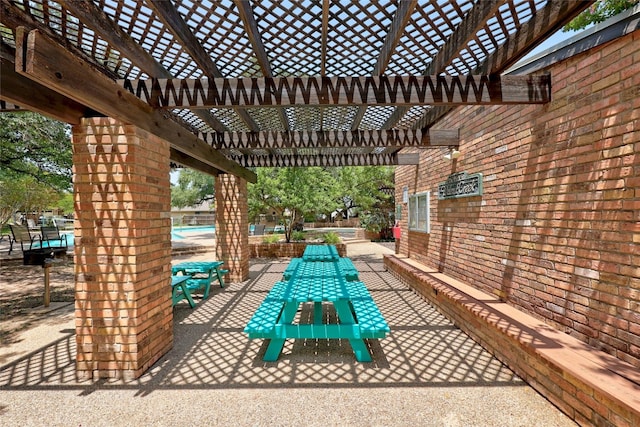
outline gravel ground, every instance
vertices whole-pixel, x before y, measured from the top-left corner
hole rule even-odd
[[[367,363],[356,362],[350,346],[345,340],[287,340],[278,362],[262,362],[266,348],[264,340],[249,340],[241,330],[275,281],[280,280],[288,261],[257,259],[251,261],[250,281],[214,289],[207,300],[196,299],[195,310],[183,303],[174,307],[174,347],[137,380],[125,382],[110,380],[78,381],[75,376],[75,337],[73,304],[65,304],[47,313],[27,308],[41,303],[43,273],[41,267],[26,267],[19,264],[0,266],[0,290],[4,336],[0,347],[9,357],[0,356],[0,426],[172,426],[176,425],[293,426],[520,426],[571,427],[573,422],[402,283],[384,269],[380,254],[393,251],[385,245],[363,243],[348,245],[348,251],[360,273],[361,280],[367,285],[391,328],[391,334],[382,340],[367,340],[374,361]],[[73,265],[68,263],[52,267],[51,278],[55,299],[73,299]],[[173,260],[204,259],[207,254]],[[300,317],[311,308],[301,308]]]

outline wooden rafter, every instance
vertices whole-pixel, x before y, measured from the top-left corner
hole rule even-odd
[[[416,7],[417,0],[408,0],[399,2],[398,7],[396,11],[388,33],[387,34],[376,63],[372,75],[379,76],[383,74],[388,64],[407,23]],[[366,107],[360,107],[354,118],[351,128],[353,130],[358,129],[366,111]]]
[[[454,32],[452,33],[447,41],[432,60],[425,70],[424,75],[437,75],[443,72],[447,66],[452,62],[476,35],[490,17],[495,15],[504,0],[487,0],[476,3],[468,13]],[[397,107],[383,126],[384,129],[392,128],[408,111],[408,107]]]
[[[82,1],[60,0],[61,5],[67,9],[87,26],[95,31],[116,49],[132,59],[141,69],[151,76],[155,77],[170,78],[172,77],[171,73],[167,70],[158,62],[122,29],[110,19],[108,15],[95,4],[91,1]],[[199,111],[194,113],[215,131],[224,131],[228,129],[215,117],[209,111]]]
[[[251,7],[249,2],[241,0],[234,0],[248,37],[251,43],[259,65],[262,72],[265,77],[274,77],[269,59],[267,54]],[[277,112],[284,130],[289,130],[289,124],[283,109],[279,108]]]
[[[0,61],[0,86],[2,90],[0,93],[0,98],[4,101],[18,105],[31,111],[35,111],[60,121],[72,124],[76,124],[80,123],[82,117],[96,115],[94,111],[77,102],[54,91],[16,72],[14,63],[2,58]]]
[[[323,105],[330,106],[402,105],[410,106],[419,105],[532,104],[546,103],[550,101],[550,76],[469,76],[402,76],[317,78],[311,77],[273,78],[207,79],[162,79],[121,81],[122,86],[157,108],[214,108],[234,106],[250,107]]]
[[[296,131],[282,132],[278,131],[253,133],[241,132],[232,132],[208,134],[199,134],[200,138],[217,149],[270,149],[291,148],[300,149],[319,148],[364,147],[373,149],[379,147],[393,147],[397,148],[427,146],[459,146],[459,133],[457,129],[432,129],[425,132],[421,130],[395,130],[343,131]]]
[[[474,72],[478,73],[497,74],[507,69],[523,57],[538,44],[557,31],[595,1],[565,0],[549,0],[548,4],[541,10],[532,16],[530,20],[523,24],[520,29],[506,40],[503,45],[485,60]],[[453,109],[447,106],[439,106],[431,109],[419,120],[414,124],[413,128],[428,128],[432,126]]]
[[[220,78],[224,77],[223,75],[211,58],[209,54],[200,43],[177,10],[172,2],[164,0],[149,0],[148,2],[152,9],[157,13],[158,17],[172,33],[185,50],[194,60],[203,71],[206,76],[210,78]],[[248,112],[242,109],[236,109],[236,112],[251,131],[255,131],[260,130],[258,126],[248,113]]]
[[[324,77],[326,76],[327,46],[328,34],[329,18],[330,0],[323,0],[322,5],[322,19],[321,42],[321,76]]]
[[[16,68],[20,73],[40,82],[53,90],[106,115],[127,123],[131,123],[169,142],[172,148],[214,168],[240,177],[250,182],[256,182],[256,175],[218,152],[174,121],[166,119],[161,111],[155,110],[107,78],[91,69],[83,62],[37,30],[28,33],[28,39],[24,35],[24,29],[18,28],[16,40]]]
[[[247,155],[235,156],[231,157],[240,164],[246,167],[312,167],[316,166],[323,167],[367,166],[404,165],[413,165],[418,164],[419,154],[415,153],[384,153],[380,154],[368,153],[367,154],[347,155],[334,154],[312,155],[307,156],[303,155],[285,155],[281,156],[277,155],[255,156]]]

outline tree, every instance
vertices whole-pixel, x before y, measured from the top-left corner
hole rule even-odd
[[[633,7],[638,4],[640,0],[598,0],[590,7],[581,13],[564,27],[562,31],[575,31],[583,29],[592,24],[600,23],[613,16],[618,14],[623,11]]]
[[[257,170],[257,183],[248,185],[250,216],[254,217],[266,210],[273,210],[284,219],[285,238],[288,243],[291,239],[292,226],[303,219],[305,215],[313,214],[319,211],[334,210],[338,205],[338,198],[334,178],[327,170],[317,167],[307,168],[261,168]]]
[[[5,224],[18,211],[27,212],[40,211],[56,203],[59,197],[58,193],[71,190],[71,176],[72,156],[70,130],[68,125],[31,112],[0,113],[0,225]]]
[[[0,115],[0,179],[4,180],[30,176],[39,182],[59,191],[71,189],[72,160],[71,137],[70,129],[68,125],[32,112],[22,112],[18,113],[4,113]]]
[[[171,204],[175,207],[181,208],[198,205],[206,201],[215,200],[215,182],[213,176],[197,171],[190,169],[181,170],[177,185],[172,186],[171,198],[172,198]]]
[[[6,224],[13,216],[17,211],[28,213],[41,210],[45,207],[52,205],[58,200],[58,193],[50,187],[37,181],[32,176],[20,176],[16,178],[0,180],[0,225]]]
[[[355,167],[333,168],[332,172],[339,187],[336,191],[340,194],[340,199],[346,212],[357,207],[359,212],[366,212],[371,210],[383,200],[387,200],[390,196],[384,192],[384,189],[394,188],[394,167],[384,167]]]

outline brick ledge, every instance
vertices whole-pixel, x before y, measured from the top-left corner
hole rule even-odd
[[[569,416],[580,424],[627,426],[640,425],[640,372],[634,366],[596,349],[556,329],[492,296],[406,257],[398,255],[384,255],[384,262],[386,267],[434,305],[446,316]]]

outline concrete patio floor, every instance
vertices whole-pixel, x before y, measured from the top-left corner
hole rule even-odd
[[[220,289],[216,287],[209,298],[192,309],[185,303],[174,307],[174,347],[141,378],[128,383],[107,380],[78,382],[75,377],[75,348],[73,304],[65,303],[48,312],[37,326],[24,332],[20,341],[4,349],[5,362],[0,368],[0,424],[4,426],[57,425],[107,426],[178,425],[329,426],[333,425],[416,426],[575,426],[573,422],[402,283],[384,270],[381,254],[390,250],[374,243],[350,243],[347,251],[391,328],[391,334],[382,340],[368,342],[373,355],[372,363],[357,363],[347,341],[288,340],[278,362],[262,362],[266,346],[263,340],[248,340],[243,328],[272,285],[280,279],[289,260],[251,260],[251,280]],[[205,253],[175,260],[207,258]],[[308,315],[305,307],[299,315]]]

